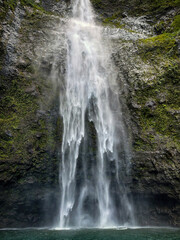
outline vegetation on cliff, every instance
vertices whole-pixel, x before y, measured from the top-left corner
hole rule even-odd
[[[22,57],[18,58],[19,47],[24,40],[28,45],[29,38],[25,19],[31,20],[32,31],[38,28],[37,21],[41,22],[41,18],[37,17],[40,12],[30,13],[27,10],[22,23],[17,23],[17,29],[12,30],[17,32],[15,42],[11,42],[9,39],[5,39],[3,33],[9,34],[12,37],[11,29],[7,29],[5,33],[2,27],[1,42],[0,76],[1,82],[1,86],[0,91],[1,95],[0,112],[0,123],[1,127],[0,136],[1,139],[0,144],[1,165],[2,169],[0,181],[3,184],[9,181],[16,183],[26,181],[24,176],[30,176],[34,175],[35,169],[40,168],[44,170],[48,176],[48,172],[44,167],[45,162],[46,160],[48,165],[48,158],[53,157],[54,151],[56,144],[55,140],[56,136],[52,137],[54,131],[57,130],[50,131],[51,127],[51,118],[44,115],[39,109],[41,101],[43,101],[42,90],[44,88],[45,84],[41,77],[37,75],[30,59],[27,58],[22,60]],[[15,15],[14,11],[18,1],[5,1],[1,6],[4,12],[4,16],[8,14],[7,19],[10,21],[15,22]],[[34,1],[23,0],[19,2],[23,6],[31,6],[33,11],[42,10],[37,3],[36,5]],[[42,181],[38,176],[35,181]],[[16,58],[14,62],[9,59]],[[30,169],[29,170],[27,175],[26,168]],[[10,163],[8,168],[6,162]]]
[[[174,32],[170,33],[163,33],[160,35],[139,41],[139,53],[145,63],[153,65],[156,70],[156,75],[152,76],[152,80],[148,82],[139,82],[139,88],[136,92],[136,99],[141,108],[135,112],[140,118],[143,138],[146,136],[149,140],[150,145],[149,150],[152,148],[157,149],[162,145],[161,148],[165,144],[166,148],[174,147],[180,150],[179,141],[179,113],[180,91],[179,87],[180,65],[178,44],[179,38],[179,32]],[[138,147],[146,149],[143,141]]]
[[[132,89],[134,93],[130,99],[130,106],[132,102],[136,102],[139,107],[135,108],[132,112],[132,114],[137,121],[141,133],[136,137],[134,145],[135,149],[139,151],[153,150],[174,148],[180,151],[179,134],[179,114],[180,90],[179,86],[180,74],[180,59],[179,61],[180,51],[179,47],[180,41],[180,0],[159,0],[161,1],[153,0],[154,1],[147,0],[143,1],[139,0],[125,1],[111,1],[92,0],[93,5],[101,15],[103,24],[118,28],[123,28],[129,31],[133,31],[124,20],[128,17],[134,17],[135,20],[142,17],[149,22],[153,30],[150,37],[137,41],[138,53],[144,63],[150,65],[154,69],[153,74],[147,71],[145,75],[152,75],[151,80],[147,81],[142,79],[138,83],[134,82]]]

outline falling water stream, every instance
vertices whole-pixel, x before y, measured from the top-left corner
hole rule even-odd
[[[126,130],[123,121],[121,108],[118,95],[118,89],[113,69],[108,52],[108,47],[103,39],[102,28],[96,25],[92,8],[89,0],[73,0],[72,18],[69,20],[67,28],[67,68],[64,93],[60,95],[60,114],[62,115],[64,127],[61,154],[60,178],[61,192],[60,212],[58,226],[59,228],[80,227],[109,227],[122,225],[133,224],[133,211],[127,196],[127,193],[123,178],[128,174],[128,169],[130,158],[130,149]]]

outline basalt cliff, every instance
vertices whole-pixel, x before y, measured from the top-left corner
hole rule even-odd
[[[63,91],[63,84],[66,71],[66,38],[65,34],[66,26],[72,8],[70,0],[0,0],[0,227],[30,227],[53,226],[58,216],[59,206],[59,175],[60,147],[62,142],[63,124],[62,118],[59,113],[59,102],[58,91]],[[180,66],[180,0],[143,0],[91,0],[96,16],[97,23],[104,28],[104,34],[110,43],[111,57],[114,64],[119,86],[119,98],[121,99],[123,115],[132,143],[131,171],[125,181],[128,188],[128,194],[134,206],[134,210],[138,225],[167,226],[173,226],[180,227],[180,173],[179,116],[180,90],[179,86]],[[52,82],[51,76],[54,66],[58,69],[62,85],[56,86],[57,82]],[[90,124],[88,134],[93,135],[94,129]],[[53,65],[54,58],[57,58],[58,66]],[[95,144],[91,143],[92,151],[96,151]]]

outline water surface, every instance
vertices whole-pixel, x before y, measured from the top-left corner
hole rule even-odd
[[[163,228],[165,229],[129,229],[119,230],[115,229],[111,230],[107,229],[100,230],[96,229],[86,230],[60,230],[56,231],[52,230],[6,230],[0,231],[0,240],[180,240],[180,229],[169,229]]]

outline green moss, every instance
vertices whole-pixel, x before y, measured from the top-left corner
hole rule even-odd
[[[24,6],[29,6],[35,9],[42,11],[44,11],[44,10],[41,6],[41,4],[38,4],[34,1],[36,0],[20,0],[20,3]]]
[[[175,8],[180,6],[180,0],[146,0],[142,1],[137,1],[136,7],[133,9],[134,13],[132,11],[131,14],[141,15],[145,14],[149,15],[154,16],[157,14],[161,14],[166,12],[167,10]]]
[[[17,6],[18,0],[6,0],[8,1],[4,1],[4,5],[6,9],[10,8],[13,12],[16,6]]]
[[[103,1],[101,0],[91,0],[92,4],[97,8],[101,8],[103,3]]]
[[[176,48],[177,44],[176,43],[176,34],[166,33],[160,35],[146,39],[145,39],[139,41],[143,43],[143,47],[147,53],[147,51],[156,51],[157,54],[167,53],[171,50],[175,48]]]
[[[175,16],[174,20],[171,26],[174,32],[175,31],[179,31],[180,29],[180,15],[176,15],[178,16]]]
[[[139,105],[141,105],[141,110],[137,109],[136,111],[142,131],[141,138],[137,140],[136,145],[137,150],[141,149],[141,150],[149,146],[150,149],[158,147],[157,143],[155,140],[155,135],[159,139],[161,136],[161,141],[165,141],[164,144],[178,147],[178,149],[180,148],[179,141],[179,134],[178,120],[177,120],[179,108],[180,96],[180,89],[178,85],[180,80],[180,69],[178,64],[172,64],[172,65],[164,67],[164,73],[156,77],[151,84],[145,84],[139,85],[139,90],[136,91],[136,100]],[[150,108],[147,104],[148,101],[154,101],[154,106]],[[145,140],[146,144],[144,146],[143,144]],[[162,102],[161,98],[164,98]]]
[[[8,82],[8,85],[1,96],[0,111],[0,127],[1,125],[0,134],[0,157],[2,162],[11,162],[10,166],[6,172],[1,174],[1,179],[4,178],[8,180],[8,176],[19,179],[19,181],[27,177],[27,171],[21,170],[21,166],[25,165],[29,169],[28,174],[36,175],[36,169],[40,168],[43,169],[44,164],[48,169],[48,167],[52,161],[57,161],[56,157],[50,154],[57,150],[55,141],[56,137],[55,133],[51,129],[51,122],[47,120],[48,116],[40,115],[37,118],[37,111],[39,107],[40,96],[36,97],[26,92],[26,88],[32,83],[32,79],[27,81],[22,75],[13,79],[9,82],[10,79],[4,79],[4,81]],[[43,177],[41,178],[37,177],[39,182],[46,181]],[[42,175],[46,173],[46,169],[42,170]],[[51,156],[51,161],[48,160]]]
[[[30,115],[34,113],[37,107],[37,104],[35,103],[35,99],[31,96],[25,93],[23,85],[25,85],[26,86],[24,78],[15,78],[17,79],[13,79],[11,84],[4,91],[2,99],[0,106],[0,112],[1,112],[0,116],[1,128],[2,126],[1,132],[4,133],[8,128],[8,131],[12,132],[13,138],[11,143],[17,146],[19,137],[22,138],[21,134],[18,129],[22,127],[19,126],[24,123],[30,116]],[[4,148],[5,152],[10,149],[7,147]],[[3,142],[3,146],[7,146],[4,144]],[[23,148],[23,143],[22,146]]]
[[[159,15],[165,14],[165,13],[171,9],[177,9],[180,5],[180,0],[132,0],[123,0],[119,1],[111,0],[113,1],[107,0],[103,0],[105,1],[99,0],[91,0],[92,3],[95,8],[105,17],[109,16],[110,14],[112,15],[117,12],[121,13],[126,12],[128,15],[133,16],[139,16],[148,15],[156,21],[160,20],[159,19]]]
[[[44,10],[41,5],[40,3],[36,3],[35,0],[19,0],[21,1],[15,0],[6,0],[8,1],[4,1],[3,5],[1,7],[1,11],[2,9],[0,16],[0,18],[2,14],[3,18],[6,14],[9,8],[12,11],[14,11],[18,3],[18,1],[21,5],[22,6],[27,6],[31,7],[35,10],[39,10],[43,12],[44,12]]]
[[[178,0],[152,0],[151,2],[151,6],[152,8],[156,8],[165,9],[171,7],[176,7],[180,6],[180,1]]]
[[[157,36],[142,40],[140,40],[138,44],[139,48],[139,54],[143,61],[154,67],[154,78],[146,82],[143,81],[138,83],[138,89],[135,94],[135,100],[141,107],[141,109],[136,109],[136,112],[140,126],[142,130],[138,139],[136,139],[135,146],[136,150],[144,150],[157,149],[164,146],[170,148],[174,147],[180,149],[179,137],[178,114],[180,110],[179,106],[180,98],[180,89],[179,85],[180,79],[180,62],[178,52],[177,40],[179,37],[179,31],[172,33],[164,33]],[[150,107],[147,103],[153,101],[154,105]]]
[[[167,27],[168,27],[169,23],[169,20],[167,24],[167,21],[161,21],[157,23],[154,27],[155,30],[157,34],[161,34],[165,32]]]
[[[58,173],[58,159],[56,155],[57,147],[56,143],[57,133],[52,126],[53,122],[50,116],[38,114],[40,108],[39,103],[45,102],[44,106],[48,105],[48,111],[52,107],[45,97],[41,93],[48,90],[47,89],[49,85],[36,70],[29,59],[25,59],[25,64],[17,64],[16,69],[13,75],[9,74],[5,76],[1,71],[0,82],[0,94],[1,98],[0,105],[0,165],[1,168],[0,179],[3,183],[8,181],[25,183],[27,176],[33,176],[39,182],[43,183],[49,181],[48,178],[53,182],[58,181],[58,176],[54,176]],[[35,1],[16,0],[14,1],[6,1],[0,2],[0,19],[2,23],[8,12],[10,16],[8,24],[13,23],[14,13],[18,3],[25,10],[26,14],[22,21],[21,28],[19,31],[19,41],[28,44],[29,42],[29,33],[31,33],[35,30],[42,29],[47,21],[47,15],[44,14],[45,11],[41,8],[41,4],[36,4]],[[0,46],[0,70],[4,63],[4,58],[6,54],[6,46],[1,43]],[[27,89],[33,88],[35,87],[35,91],[30,93]],[[41,176],[38,175],[41,168]],[[58,138],[60,144],[60,135]],[[0,30],[0,38],[2,32]]]
[[[125,27],[123,26],[125,25],[120,23],[120,18],[117,18],[117,17],[113,15],[114,16],[103,19],[103,25],[110,25],[112,27],[121,28]]]
[[[150,38],[141,40],[140,39],[138,43],[139,51],[139,55],[141,56],[142,60],[153,66],[157,73],[158,74],[160,68],[170,68],[168,67],[172,65],[178,66],[179,62],[178,51],[178,45],[177,41],[179,37],[179,33],[175,33],[166,33]]]

